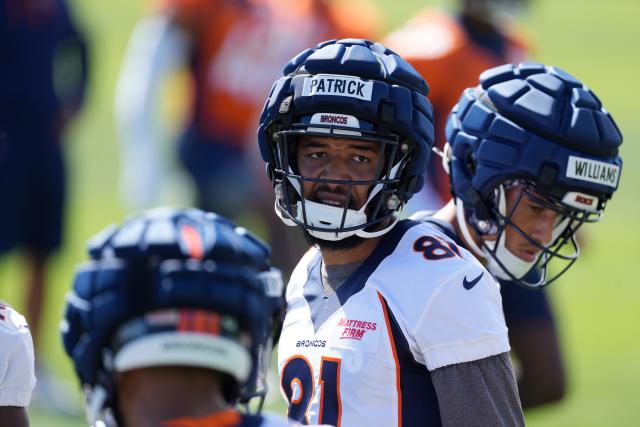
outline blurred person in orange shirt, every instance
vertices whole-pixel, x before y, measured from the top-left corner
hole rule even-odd
[[[122,145],[122,190],[128,205],[137,210],[158,204],[163,188],[167,188],[166,160],[161,157],[161,131],[153,112],[159,103],[158,98],[169,75],[187,66],[191,89],[186,122],[177,146],[178,158],[195,184],[197,205],[206,210],[215,211],[232,218],[258,212],[258,218],[265,218],[268,234],[279,239],[270,239],[274,249],[274,264],[289,272],[299,254],[290,255],[291,247],[296,246],[295,237],[278,222],[273,221],[271,201],[264,197],[267,181],[262,168],[255,160],[255,127],[263,101],[287,60],[305,48],[328,38],[375,37],[380,24],[378,11],[369,0],[164,0],[156,9],[139,23],[132,36],[116,92],[116,114]]]
[[[465,88],[477,85],[479,75],[486,69],[506,63],[518,63],[526,58],[530,43],[524,31],[516,24],[514,16],[529,3],[525,0],[458,0],[458,9],[452,13],[433,8],[423,9],[404,25],[387,36],[383,42],[410,62],[427,81],[430,87],[430,99],[434,107],[436,147],[442,151],[445,144],[445,126],[448,114]],[[512,348],[517,360],[519,390],[523,409],[560,400],[565,394],[566,383],[565,372],[553,312],[545,290],[530,291],[505,280],[500,280],[503,305]],[[408,211],[425,209],[432,210],[442,207],[451,197],[449,179],[443,167],[436,164],[443,160],[438,156],[433,156],[426,187],[409,202]]]
[[[515,23],[513,17],[503,9],[506,3],[514,7],[524,5],[525,0],[458,0],[460,7],[453,13],[434,8],[427,8],[420,11],[407,23],[387,36],[384,41],[389,47],[408,60],[427,81],[430,87],[430,95],[434,108],[436,128],[436,146],[441,150],[444,146],[444,129],[449,112],[464,89],[477,83],[479,74],[489,68],[506,63],[516,63],[525,59],[528,47],[525,35]],[[437,156],[432,156],[432,165],[427,182],[430,186],[431,194],[425,195],[419,200],[417,209],[438,209],[451,198],[447,174],[438,164],[442,160]]]

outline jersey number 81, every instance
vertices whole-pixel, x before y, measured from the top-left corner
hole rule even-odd
[[[296,355],[287,360],[282,370],[281,385],[289,403],[287,416],[304,424],[309,424],[307,412],[314,395],[315,386],[312,366],[304,356]],[[319,379],[320,391],[320,398],[318,412],[318,424],[327,424],[339,427],[341,416],[341,406],[339,386],[340,376],[340,366],[341,360],[338,358],[322,357]]]

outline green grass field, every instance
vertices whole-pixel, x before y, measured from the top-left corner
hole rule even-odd
[[[634,245],[640,242],[640,226],[636,219],[640,204],[640,173],[636,167],[640,152],[633,141],[640,136],[640,123],[635,116],[640,92],[636,77],[640,63],[640,28],[637,23],[640,12],[640,3],[635,0],[613,0],[606,2],[591,0],[546,0],[534,2],[524,22],[537,46],[536,59],[564,68],[590,85],[600,97],[616,119],[625,136],[622,152],[625,164],[619,191],[608,208],[603,222],[591,228],[587,249],[577,264],[552,290],[553,302],[557,310],[570,379],[569,395],[561,404],[526,413],[531,426],[583,426],[628,425],[637,422],[636,405],[640,391],[640,344],[634,341],[640,334],[640,289],[636,288]],[[123,0],[74,0],[73,4],[77,16],[88,33],[92,46],[92,80],[87,107],[69,133],[68,148],[70,196],[68,207],[66,247],[54,260],[43,328],[43,341],[36,350],[56,373],[67,378],[73,378],[71,366],[63,355],[58,330],[64,296],[69,286],[75,263],[85,258],[84,245],[86,239],[108,224],[122,219],[124,212],[116,193],[118,182],[118,147],[112,119],[113,91],[122,53],[132,27],[142,12],[141,1]],[[5,258],[0,266],[0,297],[22,307],[20,288],[23,278],[18,257]],[[415,0],[377,0],[385,12],[389,29],[398,25],[416,10],[430,2]],[[82,419],[57,417],[34,407],[30,411],[33,427],[86,426]]]

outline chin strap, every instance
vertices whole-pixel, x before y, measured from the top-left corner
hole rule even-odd
[[[494,241],[482,239],[483,244],[488,250],[488,251],[478,246],[472,236],[471,231],[466,219],[463,201],[456,197],[456,212],[461,231],[467,244],[472,251],[487,262],[487,269],[495,276],[501,279],[507,280],[520,279],[534,267],[538,260],[538,258],[532,262],[527,262],[519,258],[506,248],[506,234],[504,228],[498,235],[497,240]],[[499,187],[498,205],[499,211],[502,216],[506,216],[506,200],[503,185]]]
[[[464,204],[462,200],[457,197],[455,203],[456,209],[456,213],[459,225],[465,241],[474,254],[478,257],[485,259],[491,256],[474,242],[475,241],[471,234],[464,209]]]
[[[488,269],[497,277],[504,280],[521,279],[537,264],[539,257],[531,262],[524,261],[506,248],[506,225],[500,232],[496,241],[486,241],[484,242],[493,255],[487,259]],[[508,215],[506,201],[506,197],[504,185],[498,186],[498,204],[499,214],[505,219]]]
[[[440,149],[435,146],[432,148],[432,152],[439,156],[441,159],[441,163],[443,168],[447,175],[450,175],[450,163],[453,156],[452,148],[448,142],[444,145],[444,149]]]
[[[101,385],[97,385],[92,388],[85,388],[85,401],[86,405],[85,414],[87,421],[91,427],[117,427],[117,424],[109,412],[104,406],[108,396],[106,388]]]

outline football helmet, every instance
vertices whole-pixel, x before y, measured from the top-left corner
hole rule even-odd
[[[281,274],[268,263],[269,248],[246,230],[223,217],[195,209],[181,210],[162,208],[129,219],[121,226],[108,227],[89,241],[88,250],[91,260],[77,268],[72,289],[67,295],[65,314],[61,327],[64,349],[72,359],[87,399],[87,417],[92,426],[98,419],[112,424],[120,418],[113,379],[114,373],[152,366],[186,366],[206,368],[226,374],[225,395],[230,402],[237,400],[241,391],[255,392],[258,367],[268,366],[259,356],[269,357],[270,340],[282,317],[284,309],[284,288]]]
[[[593,92],[579,80],[558,68],[535,63],[523,63],[518,65],[508,64],[488,70],[481,74],[479,87],[466,89],[449,116],[446,128],[447,144],[443,163],[450,176],[452,194],[456,201],[458,221],[465,238],[476,254],[486,259],[490,271],[499,278],[514,281],[524,286],[536,288],[549,284],[567,270],[575,261],[580,253],[575,234],[582,223],[600,221],[606,204],[618,187],[622,164],[618,151],[623,138],[613,119]],[[513,222],[513,215],[519,205],[526,201],[557,212],[550,241],[539,242]],[[506,229],[512,228],[539,251],[535,260],[528,262],[514,255],[506,246]],[[512,186],[522,187],[517,199],[508,210],[505,193]],[[480,237],[480,245],[475,244],[471,231]]]
[[[303,227],[315,238],[334,241],[354,235],[366,238],[382,235],[396,223],[398,213],[409,198],[422,187],[426,167],[433,143],[433,117],[431,105],[427,98],[428,86],[414,68],[396,54],[380,44],[360,39],[345,39],[324,42],[297,55],[284,67],[284,76],[274,83],[260,118],[258,137],[260,151],[276,194],[275,211],[286,225]],[[296,151],[299,138],[306,135],[368,141],[379,144],[381,154],[374,179],[365,181],[325,179],[315,176],[300,175],[296,162]],[[305,182],[343,185],[348,195],[343,206],[333,206],[316,202],[305,197],[303,187]],[[364,184],[368,189],[368,199],[360,209],[349,208],[353,187]]]

